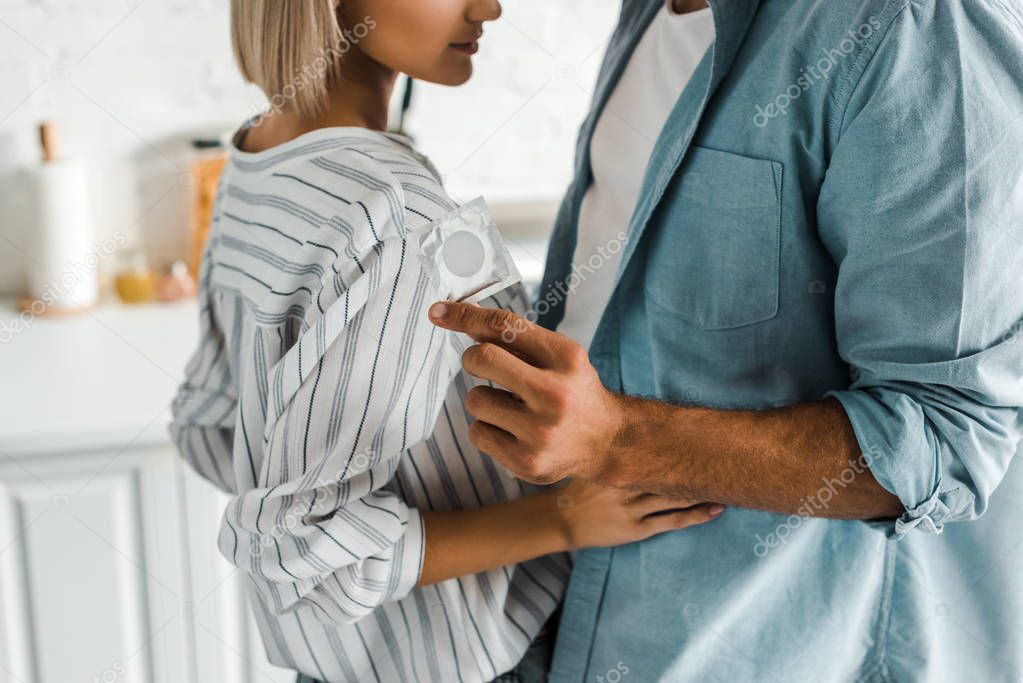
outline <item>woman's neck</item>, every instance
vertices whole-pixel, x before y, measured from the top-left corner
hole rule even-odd
[[[331,87],[320,113],[313,115],[303,115],[289,107],[265,116],[258,126],[252,128],[246,136],[243,145],[246,151],[257,152],[285,143],[301,135],[318,129],[334,127],[358,127],[382,131],[387,130],[389,105],[397,73],[373,60],[356,47],[344,56],[339,78]]]
[[[343,57],[339,81],[330,89],[324,111],[320,119],[329,125],[343,125],[356,126],[379,130],[387,130],[389,105],[397,74],[394,70],[377,62],[365,54],[356,46]]]

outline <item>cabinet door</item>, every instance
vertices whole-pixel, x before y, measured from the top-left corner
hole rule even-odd
[[[68,453],[17,457],[0,452],[0,683],[64,683],[68,681],[98,681],[104,683],[248,683],[252,682],[293,683],[295,673],[269,665],[244,593],[244,576],[217,553],[216,538],[226,497],[184,465],[169,446],[102,453]]]
[[[167,449],[0,457],[0,607],[2,615],[0,680],[34,683],[61,683],[68,680],[177,682],[193,680],[190,626],[185,618],[190,597],[184,556],[178,468]]]
[[[229,683],[293,683],[297,674],[274,666],[269,663],[255,625],[245,590],[245,575],[222,557],[216,547],[222,514],[229,498],[185,466],[184,483],[192,577],[194,598],[195,648],[199,680]]]

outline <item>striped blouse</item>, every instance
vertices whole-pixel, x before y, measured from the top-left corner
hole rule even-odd
[[[424,549],[422,510],[473,508],[524,495],[529,489],[470,443],[464,399],[477,380],[460,372],[460,356],[468,340],[430,324],[425,311],[440,296],[421,264],[412,232],[453,207],[431,162],[411,149],[408,138],[355,128],[318,130],[262,153],[245,153],[234,146],[219,188],[200,282],[201,338],[173,404],[172,436],[182,456],[203,476],[233,496],[225,510],[218,538],[222,555],[246,573],[259,628],[272,662],[325,681],[487,681],[513,667],[562,597],[569,561],[561,554],[418,588]],[[520,310],[527,304],[522,288],[509,289],[484,303]]]

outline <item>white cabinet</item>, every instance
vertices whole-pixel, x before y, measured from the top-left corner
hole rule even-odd
[[[0,453],[0,681],[15,683],[60,683],[79,681],[177,683],[191,681],[237,683],[252,681],[294,681],[294,674],[269,665],[251,623],[242,588],[243,577],[219,556],[214,545],[224,498],[179,461],[169,445],[156,445],[117,451],[35,453],[22,456]]]
[[[103,306],[81,315],[65,318],[39,318],[0,345],[0,683],[204,683],[293,682],[296,675],[268,665],[241,590],[245,579],[217,553],[216,538],[225,498],[178,459],[167,437],[168,405],[197,338],[199,313],[194,300],[173,305]],[[17,318],[17,311],[0,306],[0,322]]]
[[[293,683],[297,674],[269,665],[245,594],[243,574],[221,557],[215,546],[221,515],[228,498],[182,463],[187,538],[191,556],[191,573],[195,635],[195,659],[199,681],[214,681],[226,683],[243,683],[259,681],[265,683]]]

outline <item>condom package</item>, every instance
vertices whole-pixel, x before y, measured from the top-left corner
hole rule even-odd
[[[520,281],[521,277],[506,247],[484,199],[478,198],[438,218],[419,232],[419,242],[425,267],[445,297],[451,300],[470,303],[476,303]]]

